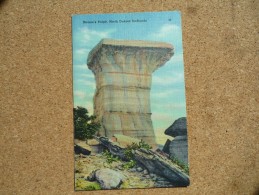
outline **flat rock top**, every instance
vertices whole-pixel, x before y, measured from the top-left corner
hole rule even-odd
[[[120,46],[133,47],[142,47],[149,48],[147,47],[156,48],[164,48],[173,49],[173,46],[171,44],[163,42],[150,41],[136,40],[122,40],[106,39],[102,39],[99,44],[102,45]]]
[[[165,42],[148,41],[138,40],[124,40],[106,39],[102,39],[90,52],[88,56],[87,61],[88,66],[91,64],[93,56],[105,45],[110,46],[126,47],[139,48],[149,48],[164,49],[168,49],[170,53],[171,52],[173,53],[174,50],[173,45]]]

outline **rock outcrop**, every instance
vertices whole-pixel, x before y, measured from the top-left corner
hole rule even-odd
[[[190,182],[189,180],[189,176],[183,172],[172,163],[170,161],[160,157],[160,156],[153,152],[148,150],[142,149],[140,149],[135,151],[135,159],[139,162],[146,167],[146,168],[150,173],[154,173],[163,177],[164,177],[174,185],[172,186],[188,186]]]
[[[182,118],[177,119],[169,128],[165,130],[165,134],[174,137],[174,138],[170,143],[170,140],[167,140],[166,144],[164,146],[163,151],[169,154],[170,158],[174,158],[180,161],[186,165],[188,165],[188,143],[187,132],[186,117],[182,117]]]
[[[105,169],[96,170],[91,173],[88,177],[87,179],[90,181],[94,181],[95,179],[100,185],[102,190],[103,189],[115,189],[119,188],[119,187],[125,179],[125,176],[121,173],[108,168],[103,168]]]
[[[133,157],[136,161],[137,163],[144,167],[145,168],[140,170],[141,171],[145,169],[149,172],[146,173],[152,174],[156,174],[164,178],[168,181],[174,186],[188,186],[189,184],[189,176],[181,170],[178,167],[178,166],[173,163],[164,156],[163,156],[158,153],[148,150],[141,148],[140,149],[136,149],[134,152],[134,157]],[[124,149],[114,144],[107,139],[109,138],[101,137],[95,137],[101,144],[108,148],[111,153],[119,157],[123,160],[127,160],[127,158],[125,158]],[[137,167],[137,171],[139,171]]]
[[[171,158],[175,158],[177,159],[186,165],[188,165],[188,147],[187,136],[178,136],[172,141],[171,142],[169,146],[169,155]]]
[[[94,113],[99,121],[101,122],[102,128],[99,135],[111,138],[115,134],[121,134],[141,139],[151,145],[155,145],[155,137],[151,118],[150,99],[150,93],[152,74],[155,70],[166,63],[173,56],[173,48],[170,44],[158,42],[140,41],[134,41],[103,39],[97,46],[92,49],[88,56],[87,63],[89,69],[91,69],[95,76],[96,84],[96,90],[94,98]]]

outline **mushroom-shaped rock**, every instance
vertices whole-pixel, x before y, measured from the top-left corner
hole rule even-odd
[[[96,84],[96,91],[94,97],[94,113],[101,124],[100,135],[110,138],[115,134],[121,134],[143,140],[150,145],[156,146],[154,130],[151,118],[150,95],[152,80],[152,73],[157,69],[162,66],[173,56],[174,50],[173,46],[170,43],[137,40],[122,40],[102,39],[90,52],[87,59],[88,68],[94,73]]]
[[[186,121],[186,117],[182,117],[176,120],[175,121],[170,127],[165,130],[165,134],[173,137],[187,135],[187,128]]]

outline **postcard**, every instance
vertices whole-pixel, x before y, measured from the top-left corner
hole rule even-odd
[[[185,187],[190,185],[189,174],[187,128],[182,38],[181,14],[177,11],[166,11],[160,12],[126,13],[72,15],[73,88],[74,150],[74,160],[75,190],[103,190],[141,188]]]

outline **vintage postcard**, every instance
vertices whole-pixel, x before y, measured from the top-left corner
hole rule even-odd
[[[185,91],[181,20],[181,14],[177,11],[167,11],[165,12],[125,13],[113,14],[96,14],[72,15],[73,74],[74,127],[75,183],[75,190],[101,190],[139,188],[185,187],[190,184],[189,175],[188,148]]]

